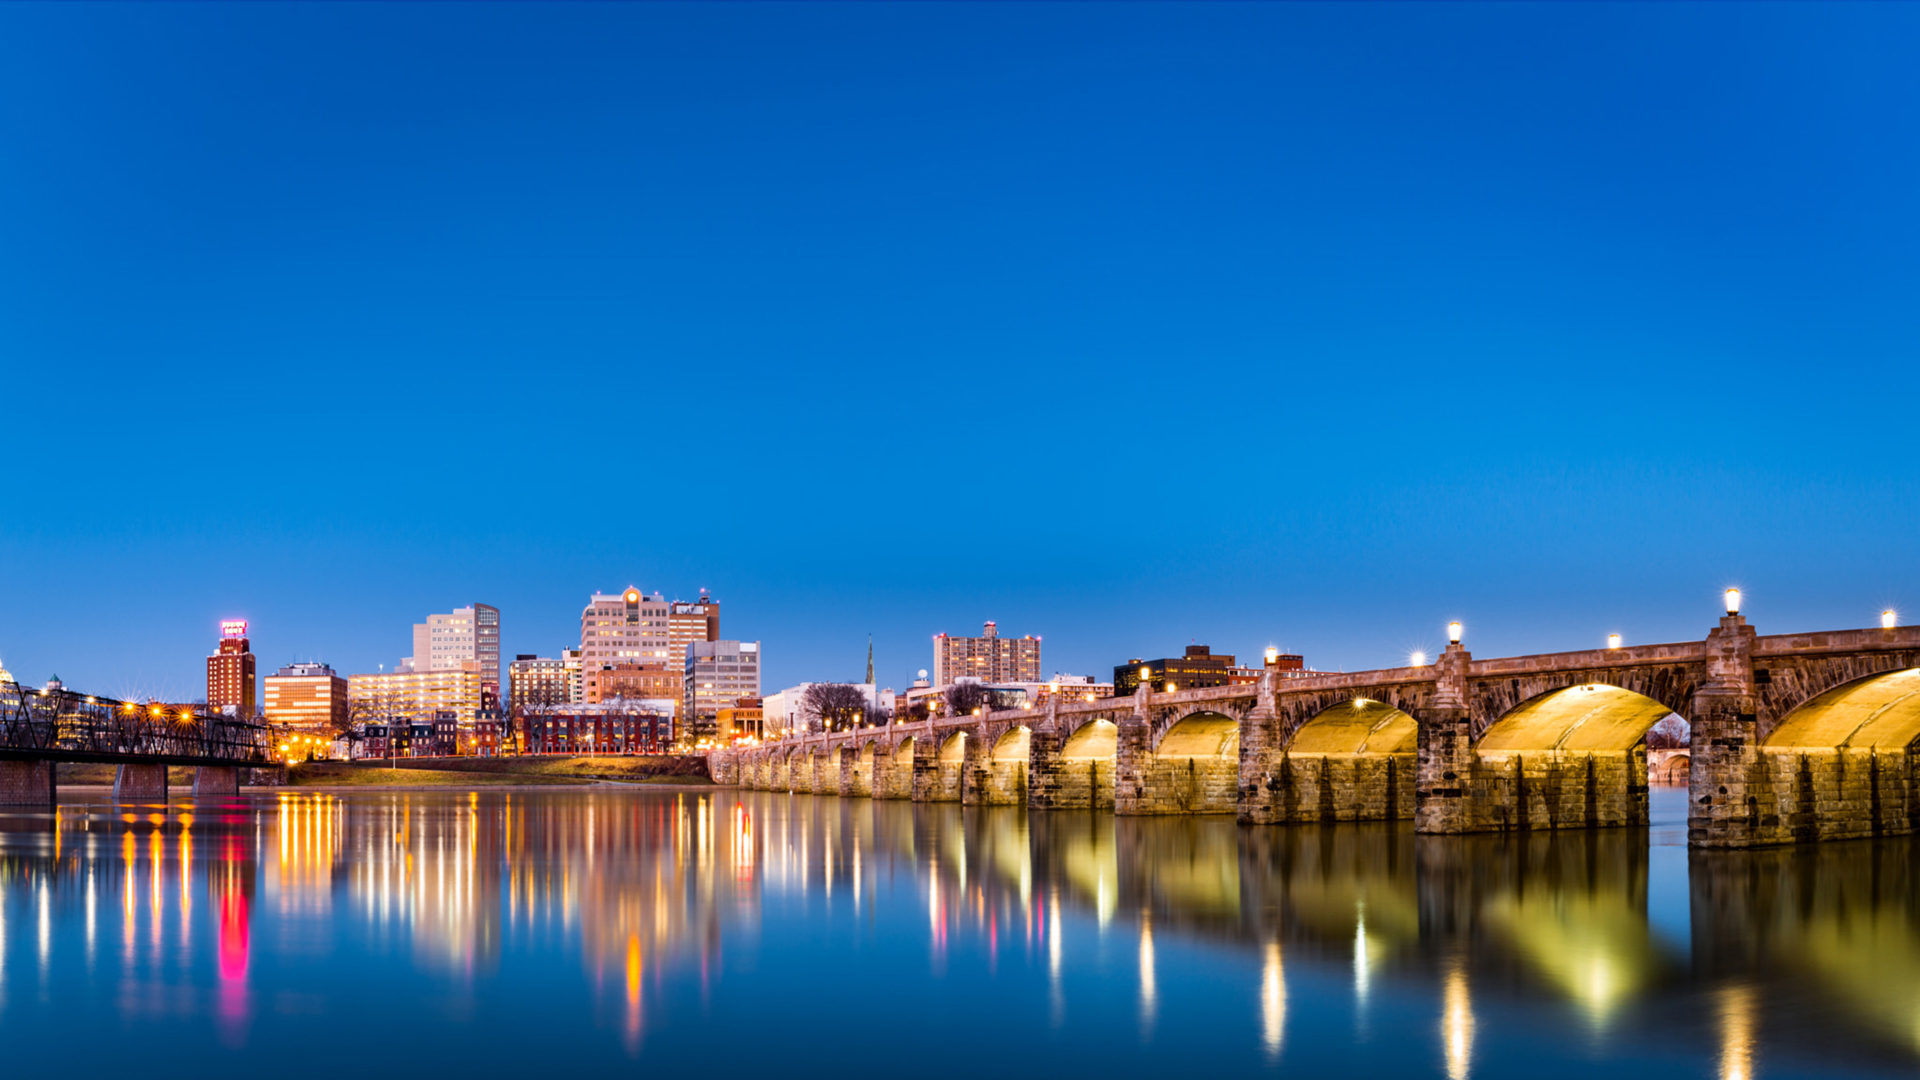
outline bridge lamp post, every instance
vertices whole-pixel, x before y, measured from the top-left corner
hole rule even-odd
[[[1425,650],[1413,650],[1409,655],[1409,666],[1414,667],[1421,667],[1426,666],[1428,658]]]
[[[1741,590],[1736,587],[1730,587],[1724,590],[1725,611],[1728,616],[1734,616],[1739,614],[1742,598]]]
[[[1890,608],[1885,610],[1881,614],[1881,625],[1883,629],[1893,630],[1897,625],[1897,612]]]
[[[1457,646],[1461,644],[1463,633],[1463,624],[1456,620],[1447,623],[1447,632],[1450,645]]]
[[[1607,638],[1607,648],[1610,650],[1616,650],[1621,648],[1623,643],[1622,635],[1618,633],[1610,633]]]

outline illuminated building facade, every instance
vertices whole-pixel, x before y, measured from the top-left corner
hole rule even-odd
[[[690,735],[695,738],[712,736],[720,708],[735,706],[743,698],[760,698],[760,642],[699,641],[689,643],[683,678],[684,686],[682,718]]]
[[[248,623],[244,620],[226,620],[221,622],[221,640],[215,653],[207,657],[207,685],[206,698],[208,709],[215,712],[231,709],[240,717],[251,717],[259,711],[256,693],[256,657],[251,653],[248,635]]]
[[[518,709],[528,706],[543,706],[565,704],[573,700],[571,686],[573,675],[579,670],[576,666],[570,673],[565,660],[541,657],[531,654],[519,654],[509,665],[509,706]]]
[[[604,664],[586,669],[583,673],[585,704],[600,704],[619,699],[666,699],[678,705],[683,693],[683,674],[668,669],[663,662],[636,662],[624,661]]]
[[[349,682],[324,663],[297,663],[282,668],[262,680],[265,718],[270,724],[283,725],[303,734],[331,736],[346,726],[350,707]]]
[[[413,626],[413,654],[402,661],[398,670],[421,672],[461,670],[469,663],[477,665],[483,689],[496,697],[500,689],[500,612],[495,606],[476,603],[449,613],[428,615],[427,621]]]
[[[1031,635],[1018,638],[1003,638],[998,635],[996,622],[989,620],[984,625],[983,635],[978,637],[961,637],[939,634],[934,637],[933,686],[938,687],[950,686],[964,677],[991,684],[1041,682],[1041,638]]]
[[[721,707],[716,713],[714,739],[725,746],[746,739],[760,740],[765,738],[764,713],[760,698],[744,698],[735,705]]]
[[[703,593],[697,602],[674,601],[669,606],[669,663],[677,670],[683,670],[688,653],[688,646],[696,642],[715,642],[719,640],[720,620],[720,604]]]
[[[439,711],[452,711],[463,722],[472,722],[484,706],[482,678],[477,663],[470,661],[459,670],[415,671],[351,675],[348,680],[348,696],[354,715],[374,719],[404,718],[429,724]]]
[[[1141,682],[1143,667],[1147,669],[1147,678],[1153,690],[1163,692],[1171,688],[1182,690],[1225,686],[1235,684],[1236,658],[1230,654],[1214,654],[1207,645],[1189,645],[1181,657],[1147,660],[1136,658],[1114,668],[1113,693],[1119,696],[1127,696],[1136,692]]]

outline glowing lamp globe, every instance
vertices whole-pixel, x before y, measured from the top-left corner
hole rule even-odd
[[[1725,608],[1728,615],[1737,615],[1740,609],[1742,597],[1740,588],[1727,588],[1724,593]]]

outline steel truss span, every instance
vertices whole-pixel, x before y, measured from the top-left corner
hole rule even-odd
[[[268,765],[271,733],[265,725],[220,714],[91,696],[63,689],[39,690],[0,680],[0,759],[197,766]]]

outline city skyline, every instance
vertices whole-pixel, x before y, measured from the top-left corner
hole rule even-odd
[[[0,174],[0,196],[21,209],[0,270],[0,353],[9,356],[9,479],[26,490],[0,520],[0,657],[14,673],[114,693],[192,696],[218,620],[249,618],[263,671],[305,658],[366,672],[406,654],[405,627],[480,596],[504,611],[503,654],[553,654],[575,636],[579,598],[618,582],[728,601],[728,634],[766,642],[766,685],[860,676],[869,632],[885,682],[931,666],[929,636],[998,623],[1047,638],[1047,668],[1088,674],[1199,643],[1247,657],[1272,644],[1325,668],[1361,669],[1440,649],[1446,620],[1463,619],[1479,655],[1699,637],[1725,584],[1744,585],[1757,626],[1866,626],[1885,608],[1920,611],[1907,556],[1920,541],[1917,470],[1877,441],[1920,386],[1910,353],[1919,155],[1903,140],[1914,8],[1476,7],[909,7],[881,10],[635,6],[552,13],[521,8],[8,6],[0,12],[0,93],[37,104],[0,120],[17,167]],[[110,424],[153,422],[137,447]],[[526,499],[582,489],[587,502]]]

